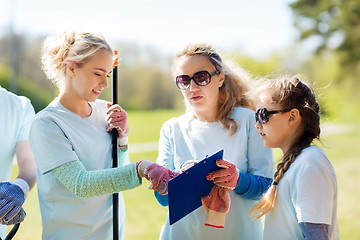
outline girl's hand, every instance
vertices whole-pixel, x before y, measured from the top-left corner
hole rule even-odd
[[[140,161],[137,165],[138,174],[140,178],[144,177],[151,182],[151,186],[149,188],[159,192],[162,195],[166,195],[168,192],[168,181],[178,175],[180,174],[176,172],[174,172],[164,167],[150,161],[144,160]]]
[[[129,129],[127,121],[127,113],[118,105],[117,104],[113,105],[111,103],[107,103],[107,105],[106,105],[108,109],[107,113],[107,117],[108,127],[106,131],[111,131],[112,129],[116,129],[118,133],[118,144],[121,150],[122,151],[126,151],[128,143],[128,139]]]
[[[236,186],[239,178],[239,172],[234,164],[230,162],[224,160],[218,159],[216,162],[217,166],[222,167],[222,169],[217,170],[210,173],[206,176],[209,181],[213,181],[215,185],[224,188],[229,191],[233,190]]]

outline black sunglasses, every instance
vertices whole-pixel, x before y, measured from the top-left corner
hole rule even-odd
[[[216,71],[210,74],[208,71],[201,71],[197,72],[191,77],[187,75],[180,75],[176,77],[176,84],[179,89],[184,90],[188,89],[190,86],[191,79],[192,80],[194,80],[195,84],[197,84],[199,86],[204,86],[208,85],[211,81],[211,77],[215,75],[218,75],[219,73],[220,72]]]
[[[269,111],[265,108],[261,108],[256,111],[255,116],[256,122],[258,122],[262,125],[268,122],[269,121],[269,117],[274,114],[279,113],[283,113],[291,111],[293,109],[289,109],[279,110]]]

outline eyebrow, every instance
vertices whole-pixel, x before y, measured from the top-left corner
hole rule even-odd
[[[101,68],[94,68],[95,70],[99,70],[105,72],[107,71]]]

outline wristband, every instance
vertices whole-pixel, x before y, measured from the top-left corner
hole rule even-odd
[[[24,193],[24,198],[26,198],[28,191],[29,193],[30,188],[28,183],[24,180],[20,178],[16,178],[13,182],[12,180],[12,184],[14,184],[20,187]]]
[[[124,147],[128,145],[128,136],[124,136],[126,137],[118,138],[118,141],[117,142],[119,147]]]

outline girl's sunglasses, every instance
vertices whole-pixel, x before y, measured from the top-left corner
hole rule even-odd
[[[293,109],[289,109],[279,110],[269,111],[265,108],[261,108],[256,111],[255,116],[256,122],[258,122],[262,125],[268,122],[269,121],[269,117],[274,114],[279,113],[283,113],[291,111]]]
[[[188,89],[190,86],[191,79],[192,80],[194,80],[195,84],[197,84],[199,86],[204,86],[208,85],[211,81],[211,77],[215,75],[218,75],[219,73],[220,72],[216,71],[210,74],[208,71],[201,71],[197,72],[191,77],[187,75],[180,75],[176,77],[176,84],[179,89],[184,90]]]

